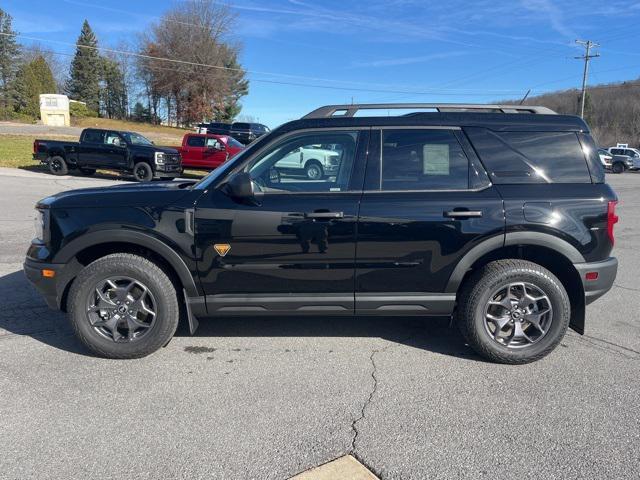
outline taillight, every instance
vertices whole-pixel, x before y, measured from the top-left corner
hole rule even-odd
[[[619,218],[615,213],[615,209],[618,202],[616,201],[609,201],[607,205],[607,233],[612,245],[614,245],[615,241],[614,236],[614,225],[618,222]]]
[[[36,154],[38,153],[38,141],[36,140],[34,140],[33,145],[33,153]]]

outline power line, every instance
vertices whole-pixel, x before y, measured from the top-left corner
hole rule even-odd
[[[576,43],[585,47],[585,54],[578,57],[573,57],[576,59],[584,59],[584,65],[582,85],[581,102],[580,113],[580,117],[584,118],[584,114],[586,95],[586,91],[587,81],[589,62],[591,58],[595,58],[600,56],[599,52],[595,54],[590,54],[591,49],[600,46],[599,44],[595,43],[590,40],[585,41],[581,40],[575,40]]]

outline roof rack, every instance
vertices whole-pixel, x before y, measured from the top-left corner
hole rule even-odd
[[[540,106],[519,105],[491,104],[484,105],[480,104],[455,104],[423,103],[394,103],[390,104],[361,104],[329,105],[321,107],[305,115],[302,119],[313,119],[335,117],[352,117],[360,110],[415,109],[430,109],[439,112],[457,112],[478,111],[492,113],[518,113],[541,114],[556,114],[556,112],[546,107]]]

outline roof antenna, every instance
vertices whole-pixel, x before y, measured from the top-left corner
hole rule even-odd
[[[531,89],[529,89],[521,100],[519,104],[519,105],[523,105],[524,101],[526,100],[529,95],[531,91]]]

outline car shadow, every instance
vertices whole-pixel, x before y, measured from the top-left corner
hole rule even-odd
[[[245,318],[218,317],[200,320],[200,325],[193,338],[246,337],[325,337],[380,338],[399,344],[440,354],[483,362],[465,343],[458,331],[448,317],[348,317],[284,316],[268,318],[263,317]],[[41,296],[26,278],[23,272],[19,270],[0,277],[0,297],[6,299],[4,307],[0,312],[0,338],[13,335],[27,336],[52,347],[76,354],[94,356],[76,338],[65,314],[48,308]],[[191,337],[186,321],[181,321],[175,337]]]

